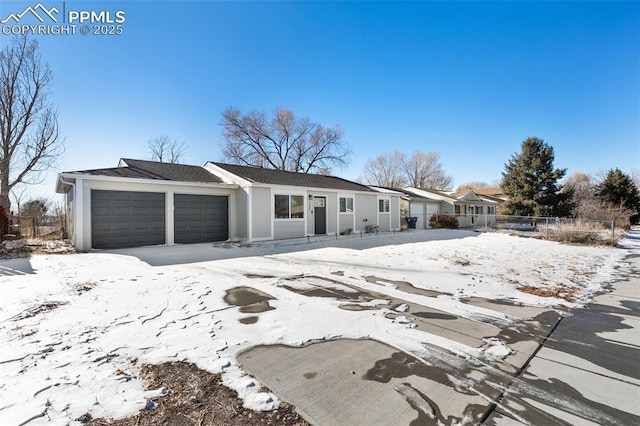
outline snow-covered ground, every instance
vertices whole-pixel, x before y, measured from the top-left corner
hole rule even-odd
[[[414,353],[426,342],[467,357],[502,358],[511,352],[499,339],[488,339],[484,347],[476,348],[419,330],[403,313],[410,302],[471,320],[505,325],[514,319],[496,311],[464,303],[467,298],[506,299],[527,305],[569,307],[587,303],[591,296],[616,278],[616,268],[625,252],[614,248],[582,247],[498,234],[481,234],[463,231],[431,230],[369,236],[292,240],[253,244],[230,244],[159,247],[65,255],[44,255],[0,261],[0,417],[2,424],[66,424],[87,413],[94,417],[123,417],[149,406],[149,401],[167,390],[148,391],[136,374],[140,364],[187,360],[210,372],[221,372],[226,385],[237,390],[249,408],[269,409],[280,404],[276,396],[260,391],[261,385],[242,371],[235,361],[237,354],[251,347],[266,344],[304,345],[334,338],[371,338]],[[573,296],[572,302],[560,298],[535,296],[518,288],[536,288]]]

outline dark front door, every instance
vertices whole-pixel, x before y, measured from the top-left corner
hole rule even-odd
[[[327,217],[326,212],[326,197],[314,197],[314,208],[315,234],[327,234],[326,225],[326,221]]]

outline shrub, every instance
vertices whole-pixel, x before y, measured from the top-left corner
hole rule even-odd
[[[429,226],[432,228],[458,229],[459,225],[457,216],[452,214],[438,214],[436,213],[431,216],[429,220]]]

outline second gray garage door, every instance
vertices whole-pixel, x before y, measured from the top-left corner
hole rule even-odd
[[[165,244],[165,194],[160,193],[121,191],[91,190],[91,214],[92,248],[99,249],[107,249],[133,247],[149,245]]]
[[[184,244],[223,241],[228,239],[228,196],[222,196],[174,194],[174,237],[175,243]]]

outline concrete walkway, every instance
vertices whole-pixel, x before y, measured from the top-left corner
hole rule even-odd
[[[640,424],[640,261],[640,231],[635,231],[623,241],[621,250],[629,250],[628,267],[623,271],[630,279],[614,283],[611,292],[600,295],[588,306],[564,316],[549,310],[491,302],[480,299],[466,301],[475,304],[491,303],[491,308],[521,319],[521,323],[507,329],[492,329],[486,326],[470,326],[468,320],[452,320],[443,313],[432,311],[425,317],[414,317],[418,327],[437,335],[468,344],[493,336],[503,339],[516,352],[502,361],[464,359],[425,344],[425,352],[412,355],[373,340],[339,340],[315,344],[304,348],[278,346],[258,347],[241,354],[238,360],[246,370],[286,401],[292,403],[304,418],[316,425],[463,424],[517,425],[522,424],[596,424],[623,425]],[[407,315],[424,308],[412,306]]]
[[[515,408],[527,404],[569,424],[640,425],[640,231],[635,230],[621,242],[622,249],[630,251],[626,259],[629,264],[623,271],[628,279],[613,284],[611,292],[595,297],[593,302],[583,309],[573,311],[572,315],[563,319],[524,371],[516,387],[532,386],[556,398],[548,399],[541,398],[524,401],[516,392],[513,396],[508,392],[501,402],[502,407]],[[548,418],[524,414],[525,423],[540,424],[549,422]],[[498,406],[489,423],[500,424],[506,410]]]

